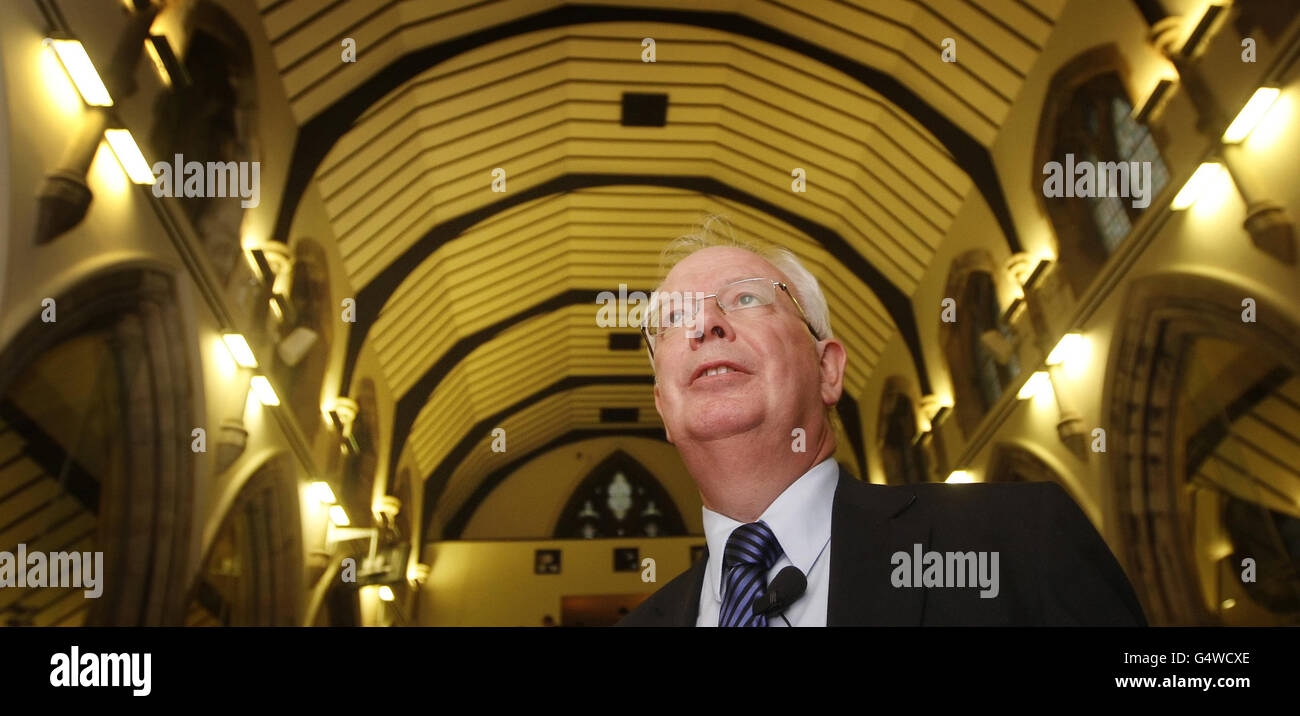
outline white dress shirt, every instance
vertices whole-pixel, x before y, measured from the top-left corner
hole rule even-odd
[[[771,528],[784,552],[767,574],[768,583],[785,567],[792,565],[804,573],[807,583],[805,594],[784,612],[791,626],[825,626],[827,617],[832,506],[839,473],[838,465],[833,458],[828,458],[809,470],[778,496],[759,518]],[[708,548],[708,562],[701,592],[696,626],[718,626],[722,602],[722,560],[730,534],[743,523],[703,507],[703,522]],[[787,626],[779,615],[768,618],[768,626]]]

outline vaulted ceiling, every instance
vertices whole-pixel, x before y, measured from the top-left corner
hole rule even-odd
[[[300,129],[274,239],[288,241],[302,195],[313,186],[320,193],[357,298],[358,319],[349,338],[345,387],[363,345],[374,350],[398,403],[392,466],[405,449],[427,483],[425,523],[461,525],[504,466],[531,450],[601,430],[649,433],[661,427],[650,400],[650,369],[643,350],[614,350],[609,335],[636,331],[595,325],[598,292],[655,288],[662,245],[710,212],[726,215],[740,234],[774,240],[791,248],[818,275],[828,296],[834,328],[852,357],[846,384],[841,458],[859,469],[863,450],[857,403],[886,343],[900,333],[927,388],[910,298],[972,188],[987,202],[1012,249],[1019,244],[987,151],[1065,0],[886,0],[597,2],[579,5],[543,0],[337,2],[261,0],[262,18]],[[668,106],[664,126],[626,126],[623,93],[665,94]],[[505,427],[510,438],[506,456],[486,449],[492,427]],[[601,422],[600,408],[638,408],[633,422]],[[939,45],[953,37],[960,61],[943,63]],[[356,41],[357,63],[340,62],[343,38]],[[790,190],[794,168],[806,170],[807,192]],[[656,62],[643,62],[642,38],[655,39]],[[493,169],[505,171],[506,192],[492,192]]]

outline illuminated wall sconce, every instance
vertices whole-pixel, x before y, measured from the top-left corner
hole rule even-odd
[[[1160,77],[1147,97],[1132,113],[1133,119],[1140,124],[1146,125],[1154,120],[1172,96],[1172,91],[1177,83],[1177,75]]]
[[[1176,195],[1172,201],[1171,208],[1176,211],[1184,210],[1192,206],[1205,191],[1219,182],[1222,178],[1225,172],[1223,165],[1217,162],[1206,162],[1201,164]]]
[[[263,406],[272,407],[280,405],[280,401],[274,389],[266,376],[260,375],[252,376],[250,386]]]
[[[1273,87],[1261,87],[1255,91],[1250,99],[1227,128],[1222,138],[1223,143],[1236,144],[1245,140],[1259,123],[1280,95],[1280,89]]]
[[[332,505],[337,502],[336,496],[328,482],[322,481],[314,481],[310,487],[311,494],[319,503]]]
[[[264,280],[270,282],[272,294],[282,296],[288,293],[288,280],[292,263],[292,259],[285,244],[277,242],[268,242],[259,247],[263,253],[266,263],[270,270],[270,276],[264,276]]]
[[[70,79],[85,103],[90,106],[105,107],[113,107],[113,101],[105,85],[80,41],[74,39],[57,37],[47,37],[43,42],[47,46],[52,48]]]
[[[168,87],[174,89],[187,87],[191,81],[184,67],[178,60],[166,36],[154,34],[149,36],[145,43],[146,50],[154,64],[162,82]]]
[[[234,333],[227,333],[222,335],[224,342],[230,352],[233,359],[240,367],[247,368],[256,368],[258,364],[246,339],[242,334]]]
[[[1046,371],[1035,371],[1017,393],[1017,398],[1021,400],[1029,400],[1046,391],[1052,389],[1050,378]]]
[[[332,413],[337,416],[337,424],[340,430],[341,436],[346,439],[351,437],[353,425],[358,413],[359,406],[355,400],[344,396],[340,396],[335,399]]]
[[[105,129],[105,139],[124,172],[133,183],[143,185],[151,185],[155,183],[155,178],[151,168],[129,130],[118,128]]]
[[[344,508],[340,505],[335,504],[330,507],[329,512],[330,522],[337,527],[346,527],[350,525],[350,521]]]
[[[407,576],[408,583],[415,585],[421,584],[426,581],[431,570],[430,565],[421,563],[416,563],[408,569]]]
[[[388,524],[392,524],[401,509],[401,500],[393,495],[383,495],[376,504],[372,506],[372,512],[378,521]]]
[[[1031,290],[1036,286],[1046,273],[1052,262],[1047,258],[1041,258],[1033,268],[1033,269],[1028,275],[1023,285],[1024,289]]]
[[[269,301],[269,307],[271,311],[275,316],[277,321],[283,321],[286,313],[285,308],[287,301],[283,296],[276,295],[272,295]]]
[[[1192,58],[1207,44],[1207,40],[1211,37],[1221,19],[1227,17],[1226,8],[1222,3],[1212,2],[1205,6],[1201,16],[1189,32],[1181,50],[1182,57]]]
[[[969,483],[975,482],[974,481],[972,474],[966,470],[955,470],[949,474],[944,483],[950,484]]]
[[[1080,333],[1068,333],[1061,338],[1049,354],[1045,363],[1050,366],[1059,365],[1068,362],[1075,362],[1082,357],[1085,341]]]
[[[386,585],[380,585],[378,591],[379,599],[385,602],[394,602],[395,596],[390,586]]]
[[[261,248],[252,246],[245,246],[245,256],[250,267],[259,280],[265,281],[273,274],[264,252]]]
[[[941,399],[936,394],[928,394],[921,397],[918,406],[925,424],[925,433],[931,432],[947,418],[951,409],[951,400]]]
[[[1017,252],[1008,257],[1004,264],[1004,268],[1011,279],[1019,286],[1023,286],[1032,270],[1034,266],[1034,257],[1026,252]]]

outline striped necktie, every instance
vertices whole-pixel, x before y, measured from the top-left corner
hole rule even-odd
[[[723,570],[723,599],[718,626],[742,626],[767,627],[767,617],[753,614],[753,603],[767,591],[767,573],[783,552],[774,532],[762,521],[742,525],[733,531],[726,545],[722,566]]]

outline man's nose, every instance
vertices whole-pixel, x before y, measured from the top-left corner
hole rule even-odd
[[[708,336],[729,340],[734,338],[734,331],[728,321],[726,316],[717,305],[716,300],[710,299],[702,303],[694,320],[694,325],[688,326],[686,332],[689,344],[692,349],[700,347]]]

